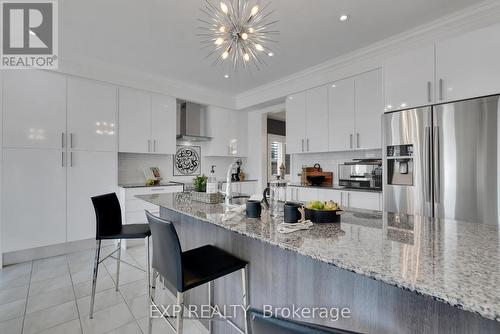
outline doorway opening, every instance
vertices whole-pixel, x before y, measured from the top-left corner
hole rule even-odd
[[[285,179],[290,180],[290,156],[286,151],[286,111],[281,111],[267,114],[267,183],[277,179],[281,174],[283,168],[285,175]]]

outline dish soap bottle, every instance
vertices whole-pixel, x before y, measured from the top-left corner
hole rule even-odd
[[[206,192],[209,194],[214,194],[218,192],[218,184],[217,180],[215,176],[215,172],[214,168],[217,166],[213,165],[211,167],[210,175],[207,180]]]

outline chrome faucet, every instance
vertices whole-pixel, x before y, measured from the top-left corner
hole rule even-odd
[[[230,206],[231,200],[233,198],[232,191],[232,171],[235,165],[237,165],[241,164],[241,159],[237,158],[230,164],[227,170],[226,181],[226,188],[225,192],[220,192],[225,195],[225,204],[226,206]]]

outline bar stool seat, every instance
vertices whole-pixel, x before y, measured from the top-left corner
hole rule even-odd
[[[103,240],[116,239],[139,239],[149,237],[151,234],[150,229],[148,224],[130,224],[126,225],[122,225],[121,230],[115,234],[111,235],[99,235],[99,239]]]
[[[214,280],[227,275],[231,273],[245,268],[247,264],[246,262],[218,248],[211,245],[208,245],[197,248],[182,253],[183,277],[183,289],[181,293]]]

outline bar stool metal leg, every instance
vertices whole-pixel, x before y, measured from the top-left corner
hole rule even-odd
[[[99,260],[100,254],[101,240],[97,240],[96,243],[96,248],[94,264],[93,280],[92,284],[92,288],[90,305],[90,309],[89,318],[91,319],[93,318],[93,314],[94,302],[96,290],[96,285],[98,272]]]
[[[176,334],[182,334],[183,332],[183,322],[184,302],[184,298],[183,293],[179,292],[177,292],[177,303],[179,307],[179,312],[177,316]]]
[[[243,297],[244,317],[244,334],[248,334],[248,328],[247,309],[248,305],[247,284],[247,276],[246,267],[242,269],[241,268],[242,288]]]
[[[118,240],[117,258],[117,264],[116,281],[116,286],[115,290],[118,291],[119,281],[120,266],[121,256],[121,239]]]
[[[146,262],[147,270],[147,281],[148,295],[150,299],[151,297],[151,274],[150,269],[151,265],[150,258],[150,237],[147,237],[147,259],[146,258],[147,264]]]
[[[213,328],[213,319],[212,321],[213,313],[213,308],[214,304],[213,297],[214,299],[213,292],[213,284],[211,280],[209,283],[208,281],[208,300],[210,308],[210,312],[209,315],[210,317],[208,330],[209,334],[212,334]]]
[[[149,296],[150,298],[149,304],[150,306],[148,318],[148,334],[152,333],[153,320],[152,315],[153,306],[155,302],[154,299],[156,294],[155,291],[156,285],[157,271],[153,268],[150,284],[151,287]]]

